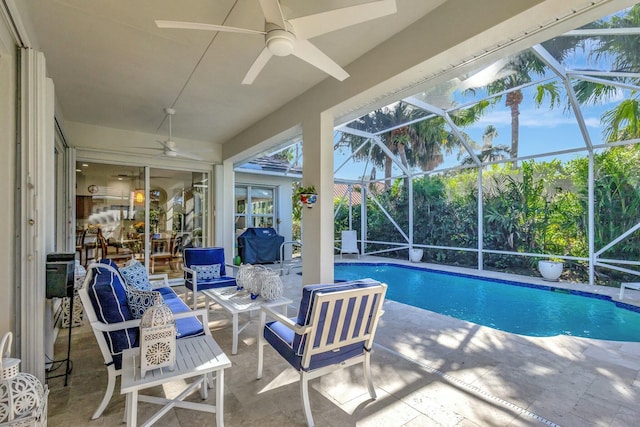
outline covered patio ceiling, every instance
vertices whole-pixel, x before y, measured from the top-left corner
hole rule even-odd
[[[146,154],[142,148],[152,148],[168,133],[164,107],[176,108],[172,132],[179,149],[196,151],[205,161],[217,163],[224,159],[243,160],[281,141],[284,135],[291,135],[308,114],[330,110],[339,124],[398,98],[454,68],[480,65],[496,52],[516,50],[527,38],[539,41],[631,3],[625,0],[556,2],[552,0],[499,2],[490,5],[460,0],[397,0],[398,13],[313,38],[313,43],[348,71],[350,77],[341,83],[294,57],[273,59],[250,87],[239,83],[265,42],[261,39],[236,34],[156,28],[154,19],[192,21],[260,29],[265,24],[256,0],[196,1],[177,4],[167,0],[149,2],[47,1],[29,0],[15,3],[29,32],[24,44],[44,51],[48,73],[56,85],[57,109],[71,146],[104,149],[108,140],[108,149],[123,153]],[[322,3],[281,0],[286,17],[295,17],[367,2],[360,0],[334,0]]]

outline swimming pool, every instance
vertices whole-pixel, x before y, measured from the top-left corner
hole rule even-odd
[[[395,301],[508,332],[537,337],[553,336],[561,334],[607,340],[640,342],[640,308],[626,304],[616,303],[606,296],[576,291],[570,291],[549,286],[539,286],[516,282],[477,277],[463,274],[442,272],[410,266],[381,263],[341,263],[335,265],[335,280],[349,280],[368,277],[388,284],[387,298]]]

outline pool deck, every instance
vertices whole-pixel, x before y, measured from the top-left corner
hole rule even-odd
[[[317,426],[577,426],[637,426],[640,416],[640,343],[615,342],[563,336],[539,338],[511,334],[387,300],[372,357],[374,382],[378,395],[378,400],[371,401],[362,380],[362,370],[358,367],[343,369],[311,382],[311,407]],[[240,336],[238,355],[231,356],[231,320],[220,310],[213,310],[210,325],[214,337],[234,363],[225,376],[225,422],[227,426],[303,426],[304,422],[296,373],[271,349],[266,349],[265,372],[263,380],[255,380],[257,316],[253,316],[250,326]],[[107,376],[90,327],[84,326],[73,330],[72,356],[74,367],[69,386],[63,388],[61,379],[50,380],[49,426],[117,426],[122,420],[124,400],[117,392],[101,418],[92,422],[89,417],[102,396]],[[215,426],[214,416],[181,409],[173,409],[155,425],[162,426]],[[546,285],[550,282],[518,276],[430,265],[420,263],[413,265]],[[285,292],[298,305],[302,276],[291,274],[283,277]],[[552,285],[618,297],[618,289],[557,282]],[[627,291],[624,303],[640,304],[640,291]],[[140,403],[140,420],[154,409],[152,405]],[[65,332],[60,334],[56,345],[62,355],[66,346]],[[172,387],[156,388],[155,393],[173,393]],[[376,262],[381,258],[361,257],[360,262]],[[352,257],[345,257],[342,262],[359,262]],[[215,393],[210,393],[209,401],[214,402]]]

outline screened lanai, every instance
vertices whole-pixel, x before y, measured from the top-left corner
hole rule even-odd
[[[410,249],[422,249],[425,262],[538,276],[537,261],[547,259],[564,262],[563,278],[584,283],[614,285],[639,275],[640,255],[640,185],[640,111],[638,104],[640,80],[640,5],[636,5],[537,45],[473,69],[459,69],[410,94],[353,119],[344,118],[335,129],[335,183],[334,196],[336,251],[341,230],[356,229],[362,254],[407,259]],[[297,165],[303,161],[301,135],[289,149],[288,160]]]

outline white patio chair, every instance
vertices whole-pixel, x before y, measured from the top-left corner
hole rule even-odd
[[[341,246],[340,255],[342,260],[342,254],[357,254],[359,260],[360,252],[357,243],[357,232],[354,230],[345,230],[341,232]]]
[[[620,291],[619,298],[621,301],[624,297],[625,289],[640,290],[640,282],[628,282],[624,283],[621,283],[620,287]]]
[[[268,343],[292,366],[299,372],[302,402],[308,426],[314,426],[309,400],[308,381],[339,369],[362,363],[365,382],[372,399],[377,399],[371,376],[370,356],[378,322],[383,312],[382,307],[388,285],[370,279],[326,285],[310,285],[304,287],[296,321],[292,320],[268,307],[262,306],[258,350],[258,364],[257,379],[262,378],[264,345]],[[266,322],[267,314],[276,321]]]

